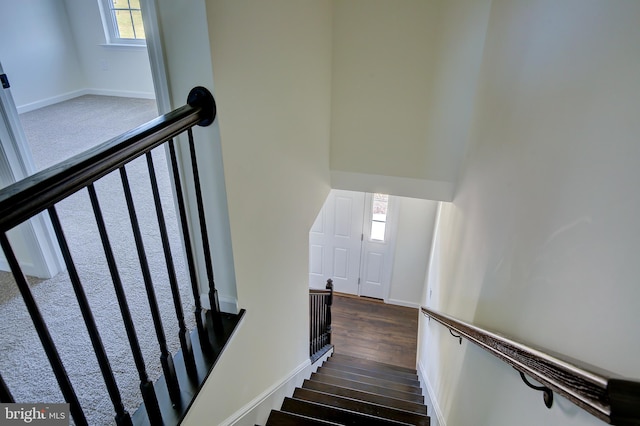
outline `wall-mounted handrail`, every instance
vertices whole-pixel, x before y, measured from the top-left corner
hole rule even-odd
[[[621,425],[640,425],[640,381],[626,378],[602,369],[538,347],[531,346],[431,309],[422,307],[423,314],[431,318],[492,354],[517,370],[521,373],[531,377],[542,384],[552,392],[556,392],[598,418],[610,424]]]

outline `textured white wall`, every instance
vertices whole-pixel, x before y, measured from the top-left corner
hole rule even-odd
[[[185,420],[185,424],[218,424],[272,386],[287,377],[308,359],[308,289],[304,284],[308,279],[308,232],[329,191],[329,143],[331,56],[331,3],[327,1],[302,2],[291,0],[273,2],[208,0],[206,3],[216,96],[219,109],[219,119],[239,306],[247,309],[247,315],[229,348],[222,356]]]
[[[562,2],[543,0],[512,1],[493,0],[481,67],[470,148],[453,204],[444,204],[440,212],[424,302],[431,307],[626,376],[640,378],[637,354],[640,350],[640,335],[638,309],[640,264],[635,260],[640,245],[640,225],[637,219],[640,197],[635,187],[640,177],[640,123],[637,118],[640,107],[640,2],[567,0]],[[559,397],[550,411],[545,408],[539,394],[526,388],[514,370],[467,342],[460,346],[442,326],[421,321],[419,361],[432,386],[437,403],[447,425],[595,425],[603,423]]]

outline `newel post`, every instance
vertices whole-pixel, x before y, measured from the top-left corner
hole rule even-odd
[[[333,283],[332,279],[327,279],[326,289],[330,291],[329,296],[325,298],[326,310],[326,316],[325,320],[327,337],[327,344],[331,344],[331,335],[332,331],[331,322],[331,308],[333,300]]]

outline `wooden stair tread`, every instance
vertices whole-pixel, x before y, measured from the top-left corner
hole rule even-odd
[[[355,411],[351,411],[343,408],[335,407],[300,399],[289,398],[285,398],[282,406],[281,411],[292,413],[334,422],[342,424],[356,425],[381,426],[394,426],[407,425],[407,423],[387,419]]]
[[[355,381],[320,373],[312,373],[310,380],[339,386],[350,389],[358,390],[384,396],[417,403],[424,404],[424,397],[420,394],[411,393],[388,388],[383,386]]]
[[[418,403],[375,394],[363,391],[346,388],[335,385],[309,380],[305,380],[303,384],[303,388],[311,389],[323,392],[345,397],[373,403],[399,409],[426,415],[426,406]]]
[[[304,388],[297,388],[293,394],[293,398],[319,403],[375,416],[414,425],[423,426],[429,426],[430,422],[429,418],[423,414],[419,414],[384,406],[351,399],[339,396]]]
[[[429,426],[430,422],[419,382],[415,370],[334,353],[303,383],[302,387],[295,389],[292,396],[284,399],[280,410],[272,410],[265,426],[332,425],[400,426],[405,425]]]
[[[317,373],[319,373],[341,378],[351,380],[358,382],[373,384],[388,387],[386,388],[422,395],[422,389],[418,386],[410,385],[368,375],[359,374],[341,370],[334,369],[326,366],[318,368]]]
[[[332,369],[339,370],[372,377],[376,377],[396,382],[397,383],[402,383],[414,386],[421,386],[417,377],[413,378],[405,376],[399,376],[393,373],[379,372],[374,371],[361,367],[333,362],[330,357],[323,365]]]
[[[366,367],[378,370],[382,370],[404,374],[413,375],[417,375],[417,371],[413,368],[409,368],[367,359],[355,357],[350,355],[335,353],[329,359],[343,363],[360,365]]]
[[[335,423],[326,421],[303,416],[296,414],[274,410],[272,410],[265,426],[327,426],[342,425],[339,423]]]

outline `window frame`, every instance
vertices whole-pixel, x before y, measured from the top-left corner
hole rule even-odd
[[[113,13],[112,4],[113,4],[111,0],[97,0],[99,6],[104,33],[105,33],[106,45],[121,46],[137,46],[142,47],[146,46],[146,33],[145,38],[139,39],[123,38],[119,37],[119,31],[117,26],[116,19]],[[140,3],[140,10],[142,14],[142,0]],[[123,9],[135,10],[139,9],[125,8]],[[133,27],[134,31],[135,33],[135,27]]]

